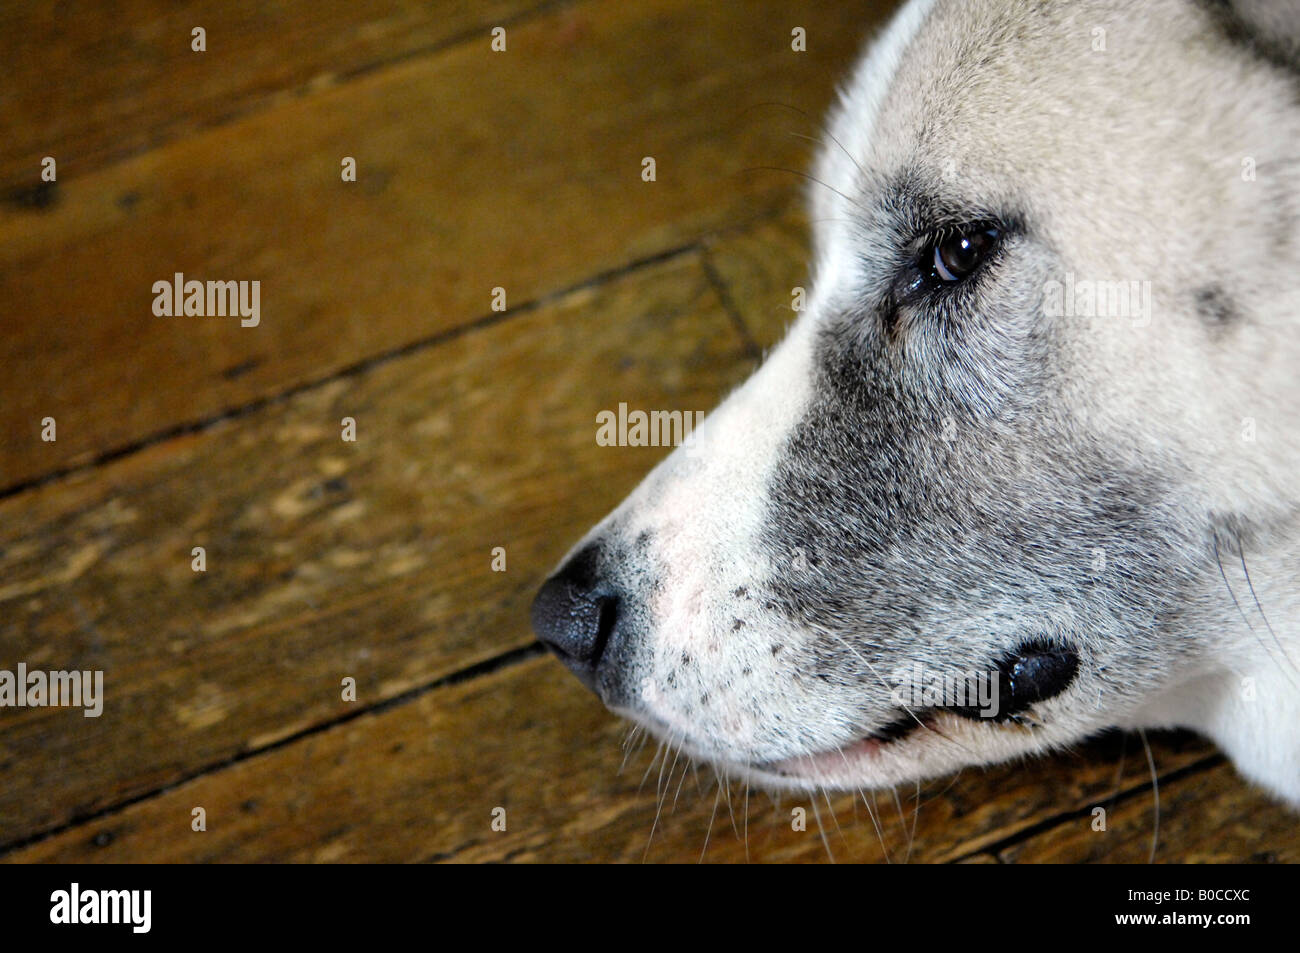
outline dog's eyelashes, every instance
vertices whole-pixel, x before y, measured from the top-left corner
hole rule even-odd
[[[909,245],[915,257],[908,263],[905,258],[878,310],[885,330],[891,340],[898,332],[903,308],[936,301],[935,296],[956,288],[976,274],[996,254],[1004,235],[1004,228],[994,221],[982,219],[965,224],[935,229],[919,241],[914,239]]]
[[[948,230],[931,240],[922,254],[920,264],[924,272],[939,284],[955,284],[975,273],[996,248],[1001,238],[1001,232],[997,227],[986,223],[977,223]]]

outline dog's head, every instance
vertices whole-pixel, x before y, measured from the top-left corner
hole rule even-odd
[[[1040,4],[915,0],[899,14],[850,78],[825,135],[811,193],[815,264],[809,304],[761,368],[573,550],[539,595],[533,611],[537,632],[609,706],[698,756],[770,784],[858,786],[906,782],[1067,742],[1108,727],[1138,723],[1184,685],[1224,667],[1235,619],[1217,563],[1295,510],[1288,468],[1295,468],[1296,350],[1278,302],[1297,312],[1292,269],[1300,262],[1295,163],[1300,145],[1295,80],[1231,10],[1193,2]],[[1273,431],[1272,446],[1244,439],[1249,417]]]

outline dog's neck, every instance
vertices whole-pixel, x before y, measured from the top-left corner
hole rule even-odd
[[[1300,541],[1264,553],[1222,554],[1224,570],[1222,636],[1198,673],[1154,698],[1135,713],[1127,728],[1188,727],[1203,733],[1217,743],[1244,776],[1300,808],[1300,594],[1295,593],[1295,572],[1300,563]]]

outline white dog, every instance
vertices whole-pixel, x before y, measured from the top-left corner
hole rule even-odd
[[[1058,747],[1108,728],[1192,727],[1215,739],[1246,776],[1300,806],[1300,24],[1300,4],[1176,0],[1027,3],[1022,0],[911,0],[869,50],[844,89],[824,137],[811,194],[816,263],[808,306],[759,371],[703,422],[693,448],[679,448],[571,552],[538,596],[532,618],[541,637],[612,708],[694,755],[768,787],[890,786]]]

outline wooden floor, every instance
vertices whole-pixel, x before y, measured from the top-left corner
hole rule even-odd
[[[0,708],[0,857],[9,861],[705,860],[1146,861],[1152,846],[1157,804],[1140,740],[1109,737],[1057,758],[977,772],[891,796],[811,801],[719,790],[710,771],[652,761],[653,745],[624,759],[626,728],[537,647],[526,621],[531,594],[568,545],[637,483],[662,451],[597,447],[594,413],[618,405],[707,409],[747,374],[790,319],[791,288],[806,282],[801,171],[833,87],[884,10],[868,3],[474,0],[228,4],[126,0],[67,13],[32,1],[0,14],[0,310],[0,666],[105,671],[103,717],[57,708]],[[1173,735],[1151,740],[1159,780],[1159,861],[1299,860],[1296,819],[1244,785],[1207,743]],[[230,317],[155,317],[152,284],[179,272],[193,278],[261,281],[261,324],[249,329]],[[57,159],[57,182],[40,181],[42,157]],[[808,830],[791,830],[791,807],[808,809]],[[341,181],[342,157],[356,158],[357,182]],[[507,51],[490,50],[492,27],[506,28]],[[791,51],[793,28],[807,30],[807,53]],[[191,51],[192,28],[205,28],[207,52]],[[642,157],[656,158],[656,182],[642,181]],[[356,419],[356,442],[341,440],[342,418]],[[494,546],[506,550],[506,572],[491,571]],[[57,441],[40,439],[45,417],[56,419]],[[493,311],[493,288],[505,288],[508,311]],[[206,549],[206,572],[190,567],[196,546]],[[342,700],[343,679],[356,679],[356,701]],[[1094,831],[1094,807],[1106,808],[1106,832]]]

